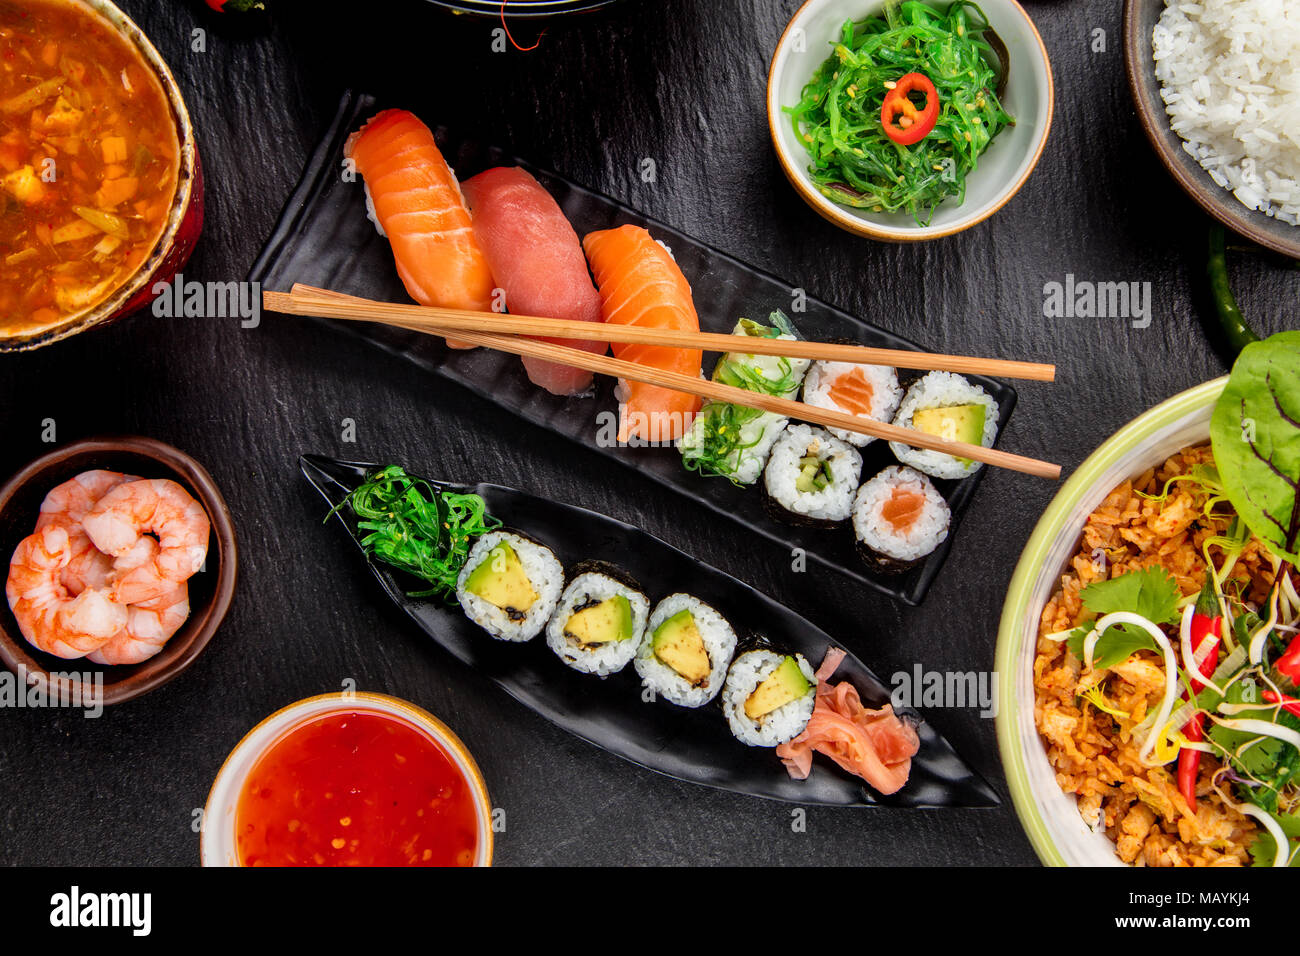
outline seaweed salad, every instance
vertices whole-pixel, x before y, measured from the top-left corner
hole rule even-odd
[[[992,31],[980,7],[967,0],[957,0],[945,8],[908,0],[886,3],[882,15],[844,22],[831,54],[805,87],[798,105],[785,108],[812,160],[808,168],[818,190],[835,202],[878,212],[909,212],[921,226],[929,223],[935,208],[948,198],[963,202],[967,176],[976,169],[980,156],[1002,129],[1015,122],[998,99],[999,74],[993,65],[997,58],[984,33]]]

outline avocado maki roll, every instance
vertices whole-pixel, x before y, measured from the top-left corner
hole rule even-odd
[[[552,616],[563,586],[564,574],[562,565],[549,548],[524,536],[504,531],[494,531],[482,535],[472,547],[458,578],[456,596],[467,616],[495,638],[517,642],[530,640],[540,632]]]
[[[810,405],[887,423],[892,421],[903,397],[896,370],[890,367],[826,361],[818,361],[813,364],[803,384],[803,401]],[[873,436],[832,427],[832,435],[857,447],[863,447],[875,440]]]
[[[950,440],[991,447],[997,436],[999,409],[998,403],[980,387],[955,373],[933,370],[915,382],[907,390],[894,421],[895,425],[920,431]],[[915,448],[901,443],[890,442],[891,451],[900,462],[935,478],[958,479],[971,475],[981,467],[981,463],[948,455],[934,450]]]
[[[818,682],[813,669],[801,654],[781,654],[769,649],[755,649],[739,654],[729,669],[722,694],[722,706],[732,733],[738,740],[750,746],[773,747],[793,739],[805,729],[813,713]]]
[[[858,492],[854,502],[853,525],[856,541],[864,559],[879,570],[902,571],[922,560],[936,549],[948,536],[951,520],[948,504],[928,478],[910,467],[889,466],[864,484]]]
[[[592,569],[577,574],[564,590],[555,613],[547,626],[547,644],[564,663],[578,671],[603,677],[621,670],[636,654],[646,627],[650,604],[644,593],[612,570]]]
[[[852,446],[833,437],[825,429],[805,424],[793,424],[788,427],[774,447],[764,473],[764,480],[769,502],[775,507],[778,515],[798,523],[829,526],[849,518],[863,463],[860,453]]]
[[[685,467],[704,475],[725,477],[737,484],[748,485],[758,480],[774,443],[789,421],[783,416],[731,403],[707,401],[677,444]],[[716,382],[781,398],[793,398],[798,392],[810,363],[804,359],[728,352],[717,362],[711,378]],[[741,318],[732,333],[740,337],[794,340],[797,336],[787,317],[778,310],[770,315],[771,327]]]
[[[698,707],[712,700],[722,689],[726,673],[737,643],[736,634],[728,622],[711,606],[688,594],[678,593],[664,598],[651,613],[647,628],[636,655],[634,666],[644,685],[671,702],[686,707]]]

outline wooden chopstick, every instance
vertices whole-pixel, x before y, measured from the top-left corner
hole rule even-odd
[[[295,286],[295,293],[263,292],[264,309],[288,314],[337,317],[334,313],[346,310],[351,317],[359,318],[358,309],[369,310],[370,321],[443,337],[450,336],[467,343],[583,369],[605,375],[637,381],[727,403],[750,407],[827,427],[839,428],[889,441],[894,441],[1053,480],[1059,479],[1060,467],[1051,463],[969,443],[950,441],[930,434],[769,395],[736,388],[708,380],[655,369],[632,362],[526,338],[430,326],[428,322],[393,318],[387,310],[371,308],[378,305],[388,305],[328,291]]]
[[[732,334],[682,331],[603,323],[571,321],[505,313],[454,310],[399,303],[381,303],[343,297],[320,313],[321,317],[367,321],[401,320],[411,327],[422,324],[431,329],[450,329],[460,332],[478,332],[695,349],[724,352],[734,350],[750,354],[897,367],[918,370],[944,370],[966,375],[978,375],[1050,382],[1055,380],[1055,365],[1041,363],[929,353],[846,344],[745,337],[741,342]],[[319,295],[322,290],[295,283],[289,296]]]

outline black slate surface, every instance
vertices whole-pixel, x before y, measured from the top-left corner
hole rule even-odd
[[[676,782],[632,767],[552,727],[426,642],[321,526],[320,499],[297,474],[296,455],[309,449],[350,458],[401,458],[507,485],[526,472],[530,490],[627,520],[739,577],[844,639],[882,677],[914,666],[958,672],[990,668],[1001,597],[1025,538],[1056,486],[1010,473],[991,473],[981,486],[941,578],[920,609],[907,609],[845,582],[790,574],[788,562],[731,528],[707,526],[704,508],[684,509],[651,483],[587,451],[556,447],[551,437],[401,361],[310,321],[269,317],[255,330],[221,319],[159,319],[147,314],[33,354],[3,358],[1,471],[8,474],[44,450],[50,420],[60,442],[104,431],[136,432],[174,443],[200,458],[223,488],[241,532],[241,580],[233,611],[204,655],[180,680],[94,720],[61,711],[0,710],[0,863],[196,864],[194,815],[226,753],[263,716],[294,699],[355,683],[411,699],[445,718],[475,753],[507,824],[497,843],[499,863],[1030,864],[1036,861],[1011,811],[808,810],[804,832],[795,832],[789,807]],[[1057,385],[1026,385],[1002,446],[1073,466],[1118,426],[1153,403],[1226,370],[1203,328],[1202,215],[1157,166],[1128,104],[1115,0],[1029,0],[1056,70],[1057,120],[1041,164],[1019,195],[993,219],[959,236],[920,246],[885,246],[847,236],[819,219],[788,187],[769,148],[763,106],[767,59],[797,0],[643,0],[549,27],[537,51],[492,53],[494,21],[452,16],[419,0],[388,0],[357,16],[355,4],[272,2],[269,19],[238,21],[183,0],[120,0],[166,55],[185,90],[203,141],[209,221],[187,277],[227,281],[245,275],[345,85],[371,90],[597,189],[884,327],[938,349],[1057,361]],[[1153,324],[1143,330],[1117,319],[1045,319],[1043,283],[1076,278],[1153,283]],[[1294,327],[1299,274],[1259,255],[1235,255],[1231,266],[1244,310],[1263,331]],[[929,710],[925,715],[977,770],[1002,788],[992,723],[969,709]],[[655,159],[657,182],[642,183],[640,161]],[[206,52],[192,52],[193,29],[206,29]],[[526,23],[513,30],[524,46],[536,36]]]

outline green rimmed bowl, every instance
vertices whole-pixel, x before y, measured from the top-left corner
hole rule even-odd
[[[1039,858],[1047,865],[1101,866],[1121,864],[1114,847],[1103,831],[1093,832],[1078,814],[1075,798],[1059,789],[1035,725],[1032,669],[1041,613],[1078,547],[1086,519],[1119,483],[1159,464],[1183,447],[1208,441],[1211,413],[1228,380],[1225,376],[1180,393],[1134,419],[1101,445],[1070,477],[1039,520],[1017,564],[1004,605],[997,642],[995,667],[999,676],[996,724],[999,750],[1015,810]]]

